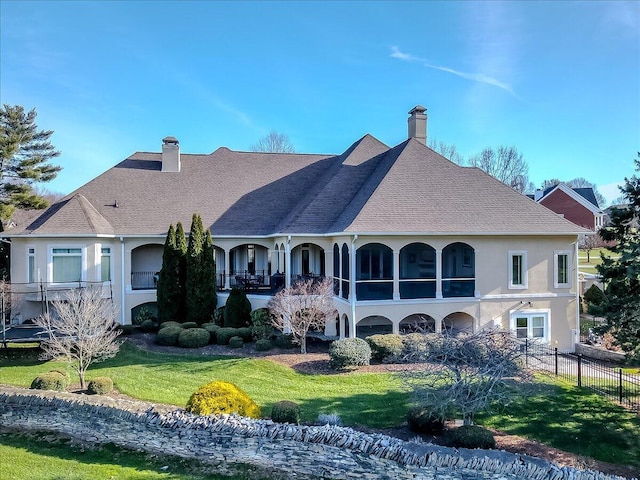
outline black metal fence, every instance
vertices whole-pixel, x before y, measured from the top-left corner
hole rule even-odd
[[[552,348],[535,342],[526,341],[523,345],[527,367],[533,370],[540,370],[549,372],[560,378],[583,388],[587,388],[616,402],[640,414],[640,375],[625,374],[622,368],[614,367],[604,362],[586,358],[580,354],[561,352],[556,348]]]

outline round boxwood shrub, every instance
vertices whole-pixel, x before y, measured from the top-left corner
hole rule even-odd
[[[37,376],[32,382],[30,387],[31,389],[48,390],[64,391],[68,385],[67,384],[65,376],[62,373],[54,371],[50,371]]]
[[[216,333],[221,327],[218,325],[214,323],[206,323],[201,325],[201,328],[203,328],[209,332],[210,336],[209,343],[216,343]]]
[[[289,334],[284,334],[277,336],[275,339],[275,344],[278,348],[287,349],[291,349],[295,347],[295,345],[293,342],[293,335]]]
[[[168,321],[161,323],[159,327],[160,330],[167,327],[177,327],[182,328],[182,324],[178,322],[174,321]]]
[[[455,447],[488,449],[495,448],[495,439],[492,433],[488,430],[482,427],[475,425],[465,425],[454,429],[451,433],[451,441]]]
[[[181,327],[177,326],[170,326],[161,329],[156,336],[156,344],[164,346],[175,346],[178,344],[178,340],[180,333],[184,331]]]
[[[250,342],[252,339],[252,328],[250,327],[243,327],[237,329],[237,336],[239,336],[246,342]]]
[[[111,378],[107,377],[96,377],[89,382],[87,387],[87,391],[91,394],[95,394],[102,395],[109,393],[113,390],[113,382]]]
[[[139,327],[142,332],[152,332],[156,330],[157,326],[155,322],[153,320],[147,319],[142,322]]]
[[[255,341],[255,347],[256,351],[267,351],[271,349],[272,348],[272,344],[271,340],[262,338]]]
[[[200,328],[200,326],[195,322],[186,322],[182,323],[182,328],[185,329],[191,329]]]
[[[228,346],[231,348],[237,349],[238,348],[242,348],[244,344],[244,340],[239,336],[235,336],[230,338]]]
[[[297,403],[290,401],[280,401],[275,403],[272,408],[271,418],[274,422],[281,423],[300,424],[300,407]]]
[[[232,337],[238,336],[238,329],[234,328],[227,327],[223,327],[216,331],[216,341],[218,345],[227,345]]]
[[[198,328],[192,328],[188,329],[183,329],[180,333],[178,337],[178,346],[185,348],[196,348],[203,347],[209,344],[210,334],[206,329]]]
[[[49,372],[56,372],[60,374],[64,377],[65,381],[65,388],[69,386],[71,383],[71,377],[68,371],[60,369],[54,369]]]
[[[235,413],[242,416],[253,418],[260,418],[260,408],[246,393],[232,383],[221,381],[213,381],[199,388],[196,392],[192,394],[185,409],[189,412],[201,415],[224,414],[231,414]]]
[[[368,344],[365,340],[358,338],[345,338],[332,342],[329,348],[330,364],[331,368],[336,369],[341,369],[349,367],[369,365],[371,356],[371,350]]]
[[[432,415],[427,407],[423,406],[415,406],[410,408],[407,414],[407,420],[409,429],[418,433],[440,433],[444,428],[444,422],[443,420]]]
[[[403,345],[402,337],[397,334],[378,334],[370,336],[365,339],[371,348],[372,358],[378,361],[383,361],[386,359],[390,359],[400,355],[402,353]]]
[[[606,299],[604,294],[602,290],[594,283],[584,294],[584,299],[588,304],[593,305],[599,305],[603,303]]]

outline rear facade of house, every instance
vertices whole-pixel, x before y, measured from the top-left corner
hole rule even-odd
[[[6,233],[12,243],[12,289],[23,293],[12,304],[12,322],[22,322],[43,312],[43,298],[54,299],[67,287],[96,284],[121,307],[120,323],[129,324],[139,307],[156,301],[155,281],[162,264],[162,249],[169,225],[181,222],[187,231],[194,213],[199,213],[214,237],[217,272],[218,306],[223,305],[234,284],[246,288],[253,309],[265,307],[272,293],[300,279],[321,276],[333,277],[336,317],[327,324],[324,334],[330,337],[366,336],[373,333],[409,331],[417,325],[432,331],[473,331],[489,326],[513,330],[522,338],[534,338],[564,350],[572,350],[578,329],[577,266],[577,239],[582,229],[475,168],[457,166],[426,146],[426,110],[419,106],[410,111],[407,140],[391,148],[367,134],[339,155],[318,155],[241,152],[222,147],[210,154],[181,154],[177,138],[164,138],[161,153],[137,152],[55,204],[33,222]]]

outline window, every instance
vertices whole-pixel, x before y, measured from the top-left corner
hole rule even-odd
[[[77,282],[82,280],[82,248],[52,248],[52,280],[54,283]]]
[[[27,283],[34,283],[37,281],[36,276],[36,269],[35,267],[36,263],[35,248],[28,248],[28,260]]]
[[[570,287],[569,262],[569,256],[570,252],[564,251],[555,252],[554,259],[554,288],[565,288]]]
[[[526,251],[509,251],[509,289],[522,289],[527,288],[528,281],[527,268],[527,258]]]
[[[250,275],[255,275],[255,245],[251,244],[247,245],[247,268],[249,272]]]
[[[512,317],[511,321],[512,325],[512,330],[515,330],[516,336],[519,339],[533,339],[547,342],[549,341],[548,322],[549,315],[548,311],[518,311],[512,313]]]
[[[101,250],[101,273],[100,280],[103,282],[112,281],[111,274],[111,249],[108,247],[103,247]]]

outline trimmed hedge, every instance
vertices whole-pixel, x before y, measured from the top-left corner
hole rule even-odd
[[[55,372],[59,373],[64,377],[66,384],[65,388],[71,384],[71,377],[68,371],[66,370],[58,369],[54,369],[49,372]]]
[[[246,327],[251,325],[251,304],[246,295],[245,291],[237,287],[233,287],[227,299],[224,312],[224,326],[227,327],[237,328]]]
[[[482,427],[475,425],[465,425],[459,427],[452,431],[450,437],[452,442],[455,447],[470,448],[490,449],[495,448],[496,445],[494,436],[490,431]]]
[[[227,345],[232,337],[238,336],[238,329],[234,328],[227,327],[223,327],[216,331],[216,343],[219,345]]]
[[[161,323],[159,327],[160,330],[164,328],[171,327],[175,326],[176,327],[182,328],[182,324],[178,322],[174,321],[168,321]]]
[[[157,327],[156,323],[152,320],[148,319],[149,320],[144,320],[140,325],[139,327],[142,332],[147,332],[145,333],[154,332],[157,328]]]
[[[332,342],[329,348],[330,364],[331,368],[336,369],[343,369],[349,367],[369,365],[371,357],[371,349],[365,340],[358,338],[345,338]]]
[[[443,420],[432,415],[428,407],[422,406],[415,406],[410,408],[407,414],[407,420],[409,429],[418,433],[440,433],[444,428],[444,422]]]
[[[156,344],[164,346],[177,346],[178,342],[179,335],[184,331],[181,327],[177,326],[170,326],[163,328],[157,333],[156,338]]]
[[[185,409],[189,412],[201,415],[224,414],[231,414],[235,413],[242,416],[253,418],[260,418],[260,408],[247,394],[235,385],[231,383],[222,381],[213,381],[199,388],[196,392],[192,394]]]
[[[271,340],[262,338],[264,339],[260,339],[256,340],[255,345],[255,350],[258,351],[266,351],[271,350],[272,346],[273,346]]]
[[[244,341],[241,337],[237,336],[235,336],[230,338],[228,346],[231,348],[237,349],[238,348],[242,348],[244,345]]]
[[[293,335],[289,334],[284,334],[277,336],[275,339],[275,344],[278,348],[287,349],[291,349],[295,347],[295,345],[293,342]]]
[[[241,337],[245,342],[251,342],[252,340],[252,328],[250,327],[243,327],[237,329],[237,336]]]
[[[96,394],[103,395],[108,393],[113,390],[113,382],[111,378],[107,377],[96,377],[89,382],[87,387],[87,391],[91,394]]]
[[[398,334],[378,334],[370,336],[365,339],[371,348],[372,358],[378,361],[385,361],[386,359],[390,359],[400,355],[403,349],[403,342],[402,337]]]
[[[200,325],[196,322],[186,322],[182,323],[182,328],[185,329],[191,329],[200,328]]]
[[[294,402],[285,400],[274,403],[272,409],[271,418],[274,422],[281,423],[300,424],[300,406]]]
[[[206,323],[201,325],[201,328],[203,328],[209,332],[210,336],[210,338],[209,343],[213,343],[212,344],[216,343],[216,333],[221,327],[218,325],[214,323]]]
[[[210,337],[210,333],[206,329],[198,328],[190,328],[188,329],[183,329],[180,333],[178,337],[178,346],[185,348],[196,348],[203,347],[209,344]]]
[[[30,387],[31,389],[46,390],[64,391],[68,385],[65,376],[61,373],[57,371],[50,371],[37,376],[32,382]]]

